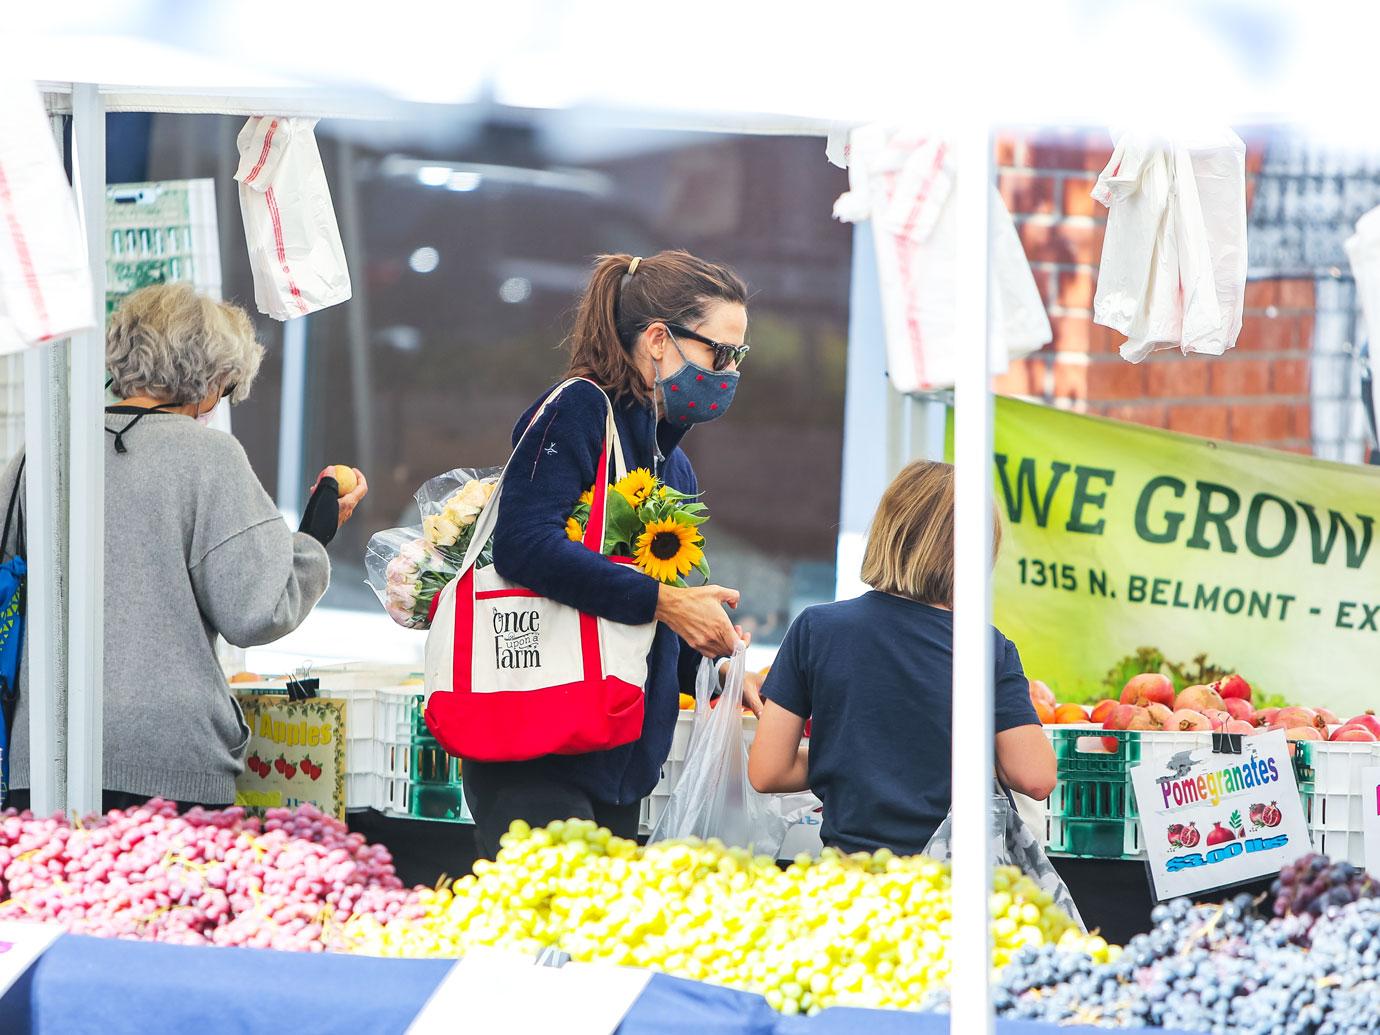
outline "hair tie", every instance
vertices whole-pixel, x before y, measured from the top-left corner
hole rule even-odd
[[[642,260],[640,256],[632,258],[627,274],[631,276],[635,273],[639,265]]]

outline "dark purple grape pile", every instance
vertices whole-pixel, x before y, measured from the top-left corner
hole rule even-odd
[[[1285,867],[1272,887],[1274,917],[1295,915],[1314,918],[1324,915],[1328,908],[1345,906],[1360,900],[1380,896],[1380,884],[1363,869],[1343,861],[1335,862],[1324,856],[1313,854],[1299,859]]]
[[[1380,905],[1363,873],[1348,865],[1305,859],[1281,880],[1275,901],[1288,888],[1290,900],[1279,916],[1268,916],[1276,903],[1242,895],[1223,905],[1193,905],[1183,899],[1156,907],[1151,931],[1134,937],[1114,961],[1097,965],[1084,954],[1052,946],[1021,950],[995,978],[992,998],[998,1016],[1063,1025],[1076,1024],[1114,1028],[1155,1027],[1230,1035],[1356,1035],[1380,1032]],[[945,1000],[936,997],[929,1008],[946,1009]]]

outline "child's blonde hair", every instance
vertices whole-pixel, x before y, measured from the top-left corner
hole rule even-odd
[[[950,464],[918,460],[905,467],[886,490],[874,516],[861,569],[861,579],[875,589],[930,604],[952,608],[954,577],[954,468]],[[993,558],[997,554],[1001,539],[1001,524],[994,506],[993,523]]]

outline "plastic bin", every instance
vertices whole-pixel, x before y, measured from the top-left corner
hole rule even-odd
[[[1309,771],[1311,780],[1300,785],[1309,829],[1315,851],[1337,860],[1345,860],[1359,866],[1365,866],[1363,819],[1365,807],[1376,807],[1362,789],[1361,775],[1365,768],[1380,766],[1380,744],[1366,743],[1303,741],[1299,743],[1295,761],[1296,770],[1301,762]]]
[[[453,784],[422,784],[405,779],[386,779],[385,800],[382,810],[387,814],[443,822],[474,823],[464,798],[462,785],[458,781]]]

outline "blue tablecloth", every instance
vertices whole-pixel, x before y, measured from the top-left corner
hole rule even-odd
[[[279,1033],[286,1035],[402,1033],[452,964],[444,960],[389,960],[328,954],[300,954],[248,949],[198,948],[63,935],[0,1002],[0,1034],[35,1032],[41,1035],[117,1035]],[[759,996],[656,974],[624,1020],[620,1035],[947,1035],[945,1016],[835,1008],[813,1018],[778,1016]],[[1088,1028],[1060,1028],[1016,1022],[1000,1022],[1000,1035],[1051,1035],[1095,1031]],[[454,1030],[468,1031],[461,1016]]]

